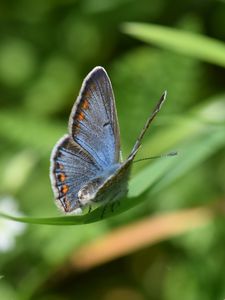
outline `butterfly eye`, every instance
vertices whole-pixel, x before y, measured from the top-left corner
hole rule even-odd
[[[84,204],[89,201],[90,197],[90,192],[89,185],[85,185],[78,193],[78,197],[79,199],[82,203],[83,204]]]

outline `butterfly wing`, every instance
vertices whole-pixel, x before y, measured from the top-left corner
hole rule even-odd
[[[128,188],[128,181],[132,164],[133,161],[140,147],[143,138],[149,126],[156,116],[160,110],[163,104],[166,99],[167,92],[164,92],[160,98],[152,113],[147,120],[130,154],[125,162],[121,164],[119,168],[103,182],[94,195],[92,201],[95,202],[105,201],[106,202],[110,201],[114,201],[126,195]]]
[[[88,75],[85,79],[81,88],[78,98],[75,103],[70,116],[69,125],[69,132],[74,141],[88,153],[103,170],[113,164],[119,162],[120,156],[120,139],[118,122],[113,92],[110,80],[105,70],[101,67],[95,67]]]
[[[75,144],[71,137],[68,135],[66,135],[60,139],[53,149],[51,156],[50,176],[54,194],[58,207],[67,213],[72,211],[76,213],[82,212],[81,207],[82,209],[83,204],[79,202],[78,193],[83,185],[90,181],[90,179],[98,174],[99,170],[98,166],[95,163],[88,153],[85,152],[79,145]]]

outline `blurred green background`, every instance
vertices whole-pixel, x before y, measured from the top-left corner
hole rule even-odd
[[[225,44],[225,1],[120,0],[34,1],[0,1],[0,92],[0,166],[1,172],[0,195],[0,209],[15,215],[17,210],[24,215],[44,217],[60,215],[55,206],[49,180],[49,159],[51,150],[58,138],[67,131],[68,117],[84,77],[95,65],[102,65],[108,72],[113,84],[121,130],[123,157],[127,156],[152,108],[164,90],[168,89],[168,100],[145,138],[138,159],[172,150],[180,152],[178,157],[135,164],[132,179],[131,196],[140,195],[140,204],[124,213],[105,220],[87,225],[70,226],[25,225],[0,219],[0,298],[5,300],[22,299],[100,299],[107,300],[116,299],[191,300],[195,299],[214,300],[225,300],[225,224],[223,214],[224,210],[225,138],[225,92],[224,88]],[[69,263],[83,245],[87,246],[100,238],[104,239],[115,231],[153,216],[199,206],[207,208],[213,215],[209,222],[179,235],[147,245],[101,265],[81,271]],[[124,25],[125,22],[141,22],[173,28],[180,36],[176,37],[160,28],[160,32],[153,26],[147,28]],[[211,37],[216,41],[202,40],[201,35]],[[151,168],[152,176],[145,175],[146,168]],[[188,39],[187,32],[197,34]],[[129,239],[138,239],[132,234]],[[173,225],[179,229],[179,222]]]

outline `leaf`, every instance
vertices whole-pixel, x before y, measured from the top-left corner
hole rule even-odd
[[[120,204],[113,212],[110,205],[107,205],[103,215],[103,205],[92,212],[81,216],[72,216],[45,218],[17,217],[2,213],[0,215],[2,217],[17,221],[36,224],[61,225],[71,225],[86,224],[98,221],[122,213],[146,200],[143,194],[145,191],[153,189],[157,186],[157,191],[176,181],[177,177],[183,175],[187,170],[196,166],[225,144],[225,131],[223,126],[221,129],[217,129],[209,134],[205,132],[196,137],[196,142],[189,145],[188,150],[187,147],[185,152],[181,150],[185,148],[180,147],[180,159],[173,158],[157,161],[147,167],[143,170],[131,180],[129,193],[127,198],[121,199]],[[196,152],[196,156],[192,154]]]
[[[141,23],[125,23],[122,27],[123,32],[141,40],[145,42],[154,44],[160,47],[171,50],[211,63],[224,67],[225,67],[225,44],[219,41],[202,35],[181,30],[158,25],[149,24]]]

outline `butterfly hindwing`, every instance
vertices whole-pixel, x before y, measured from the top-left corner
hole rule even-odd
[[[50,175],[53,189],[55,197],[57,201],[58,206],[67,213],[73,211],[77,210],[78,213],[83,204],[79,201],[78,197],[78,193],[82,186],[89,182],[91,178],[97,176],[95,175],[99,173],[99,169],[88,153],[87,153],[81,148],[75,144],[69,135],[64,135],[66,136],[62,137],[53,149],[51,157],[51,164]]]
[[[78,98],[75,103],[70,116],[69,129],[70,134],[74,141],[87,151],[94,159],[98,165],[104,169],[113,164],[119,162],[120,152],[120,140],[118,123],[113,92],[110,80],[105,70],[100,67],[96,67],[89,74],[84,81]]]

